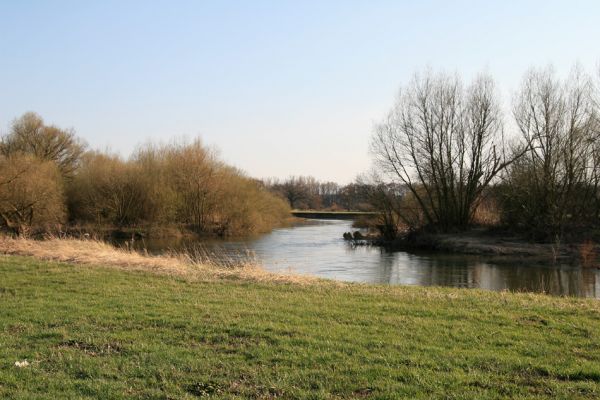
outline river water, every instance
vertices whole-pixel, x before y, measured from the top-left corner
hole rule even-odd
[[[369,283],[470,288],[479,288],[498,291],[505,290],[549,293],[550,294],[600,298],[600,269],[578,267],[566,265],[545,265],[522,263],[515,265],[495,264],[476,257],[460,255],[418,254],[403,252],[389,252],[377,247],[367,246],[354,247],[342,239],[343,232],[354,231],[351,221],[329,220],[313,220],[304,224],[287,228],[277,229],[270,233],[254,238],[223,241],[205,241],[193,243],[178,241],[155,241],[144,243],[151,252],[195,246],[200,246],[207,252],[233,258],[250,253],[269,271],[287,271],[344,281],[365,282]]]

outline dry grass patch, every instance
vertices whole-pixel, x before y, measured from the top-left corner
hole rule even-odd
[[[0,235],[0,253],[10,255],[30,256],[42,260],[64,262],[72,264],[109,267],[122,270],[147,272],[180,277],[188,279],[199,280],[222,278],[236,278],[262,282],[276,282],[305,284],[319,282],[317,278],[290,273],[274,273],[264,270],[257,261],[249,257],[223,262],[224,257],[220,257],[218,261],[203,257],[194,257],[187,253],[173,253],[166,255],[151,255],[119,248],[98,240],[89,240],[54,238],[49,238],[45,240],[36,240],[21,238],[14,238]]]

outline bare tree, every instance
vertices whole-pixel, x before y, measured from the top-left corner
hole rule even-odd
[[[517,125],[522,137],[522,147],[529,148],[525,156],[509,170],[508,191],[505,201],[505,212],[508,222],[520,225],[538,236],[561,236],[566,225],[578,225],[589,219],[593,204],[597,197],[598,173],[598,130],[597,119],[598,107],[594,99],[595,89],[591,78],[578,68],[574,68],[569,78],[563,81],[557,78],[551,68],[530,70],[525,76],[522,86],[515,99],[514,114]]]
[[[504,151],[502,115],[492,79],[487,76],[479,76],[466,89],[459,78],[441,74],[428,73],[423,76],[416,76],[410,84],[402,90],[395,105],[384,122],[377,126],[371,142],[371,148],[380,170],[394,181],[406,187],[415,200],[427,226],[441,230],[464,229],[471,223],[475,209],[483,191],[501,171],[513,161]]]
[[[9,134],[2,138],[0,145],[0,153],[7,156],[19,153],[29,154],[33,155],[41,160],[55,162],[63,176],[71,176],[76,168],[85,146],[75,135],[73,131],[61,129],[55,126],[51,126],[45,125],[43,119],[37,114],[29,112],[14,121]]]
[[[288,201],[290,206],[295,209],[320,209],[322,206],[323,195],[322,197],[322,184],[313,177],[309,176],[291,176],[280,183],[280,181],[275,181],[271,182],[270,188],[272,191],[277,193]]]
[[[594,220],[596,224],[600,224],[600,140],[597,138],[600,138],[600,67],[597,71],[596,80],[593,90],[593,96],[594,114],[593,119],[594,121],[592,134],[595,139],[591,149],[592,158],[591,179],[594,193],[595,193],[593,208],[594,212]]]

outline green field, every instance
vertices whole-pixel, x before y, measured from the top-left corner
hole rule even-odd
[[[318,284],[306,285],[262,283],[231,279],[194,282],[172,277],[38,261],[29,258],[0,256],[0,398],[107,398],[179,399],[204,397],[231,398],[568,398],[600,398],[600,302],[591,300],[451,289]],[[20,369],[13,364],[26,359],[31,365]]]

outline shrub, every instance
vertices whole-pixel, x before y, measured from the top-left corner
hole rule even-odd
[[[84,151],[85,146],[81,140],[77,138],[72,130],[66,130],[53,126],[46,125],[41,117],[35,113],[29,112],[14,121],[9,134],[3,137],[0,143],[0,152],[6,157],[19,153],[29,154],[41,160],[55,162],[58,168],[63,176],[70,176],[77,168],[80,158]]]
[[[32,233],[52,231],[58,230],[65,219],[64,198],[61,176],[57,167],[53,162],[39,160],[32,156],[23,154],[14,154],[9,157],[0,157],[0,225],[16,234],[26,236]]]
[[[81,167],[70,184],[68,192],[70,216],[72,220],[102,224],[108,224],[120,227],[139,224],[152,214],[150,183],[137,164],[122,161],[120,157],[97,153],[87,153],[82,160]]]

